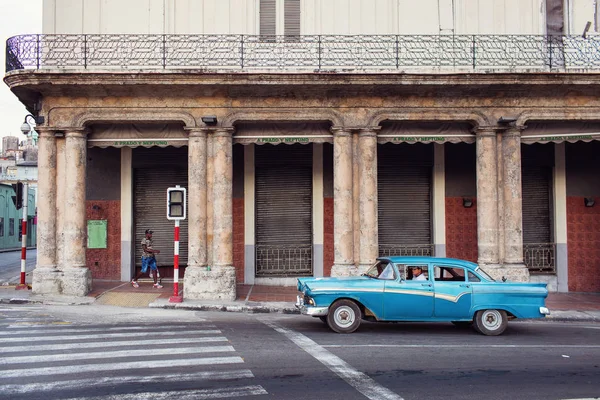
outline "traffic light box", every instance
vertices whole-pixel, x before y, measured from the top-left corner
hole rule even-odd
[[[21,209],[23,205],[22,203],[23,197],[23,184],[20,182],[16,184],[12,184],[13,190],[15,191],[15,195],[12,196],[12,200],[17,210]]]
[[[186,217],[186,189],[177,185],[176,187],[168,188],[167,191],[167,220],[184,220]]]

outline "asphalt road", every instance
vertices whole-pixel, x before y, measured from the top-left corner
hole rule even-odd
[[[16,251],[4,252],[0,252],[0,284],[11,284],[20,282],[21,262],[21,250]],[[37,249],[32,249],[27,251],[26,256],[26,272],[31,272],[35,268],[37,256]],[[30,279],[25,281],[30,283]]]
[[[275,399],[408,399],[582,399],[600,396],[600,323],[512,322],[503,336],[488,337],[448,324],[384,324],[366,323],[354,334],[342,335],[331,332],[320,320],[298,315],[203,312],[155,309],[131,309],[103,306],[0,305],[0,399],[203,399],[226,398]]]

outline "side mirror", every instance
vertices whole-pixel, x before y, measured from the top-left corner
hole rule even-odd
[[[507,278],[504,276],[502,276],[502,282],[506,282]]]

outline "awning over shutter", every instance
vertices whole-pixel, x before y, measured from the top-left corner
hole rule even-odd
[[[110,147],[165,147],[169,146],[178,147],[187,146],[188,139],[182,126],[178,124],[98,124],[91,127],[92,131],[88,136],[87,143],[89,147],[99,147],[103,148]]]
[[[589,142],[595,140],[600,140],[600,122],[545,122],[535,122],[527,123],[526,129],[522,133],[521,140],[523,144],[540,143],[555,143],[568,142],[573,143],[579,141]]]
[[[387,143],[443,143],[447,142],[454,143],[458,143],[462,142],[469,143],[474,143],[476,136],[472,132],[472,126],[467,123],[457,123],[451,122],[447,123],[433,122],[403,122],[382,123],[382,128],[378,136],[378,143],[382,144]]]
[[[241,124],[236,126],[236,131],[233,137],[233,142],[240,144],[255,144],[259,145],[268,144],[298,144],[321,143],[333,143],[333,136],[329,128],[329,123],[303,123],[297,124],[282,123],[278,124]]]

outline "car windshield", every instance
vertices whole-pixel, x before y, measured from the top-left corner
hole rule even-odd
[[[377,279],[385,279],[387,280],[396,278],[393,269],[392,264],[385,261],[378,261],[362,275]]]
[[[494,279],[489,275],[482,269],[479,267],[478,267],[474,270],[478,273],[483,277],[488,280],[491,281],[495,281],[495,279]]]

